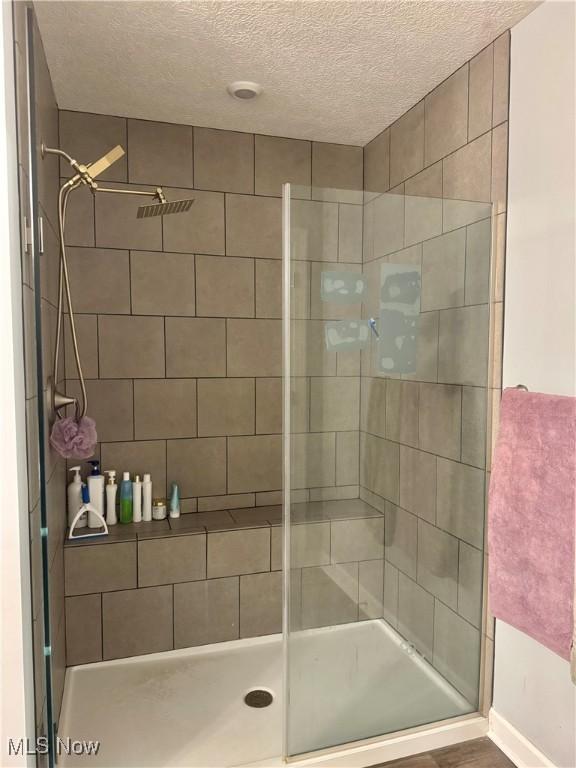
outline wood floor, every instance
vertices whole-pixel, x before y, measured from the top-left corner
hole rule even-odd
[[[420,768],[515,768],[513,763],[503,754],[489,738],[484,737],[419,755],[382,764],[373,768]]]

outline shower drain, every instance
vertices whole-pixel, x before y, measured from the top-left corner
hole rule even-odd
[[[244,701],[247,706],[258,708],[263,708],[269,706],[273,701],[273,693],[267,689],[257,688],[248,691],[244,697]]]

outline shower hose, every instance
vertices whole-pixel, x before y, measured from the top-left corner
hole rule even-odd
[[[57,387],[59,362],[60,344],[63,323],[64,303],[63,299],[65,290],[68,309],[72,346],[81,389],[82,405],[76,399],[76,421],[80,421],[86,414],[88,403],[85,382],[80,359],[74,314],[72,303],[65,244],[65,231],[66,211],[69,194],[81,185],[81,181],[72,182],[69,180],[60,187],[58,199],[58,214],[60,249],[58,289],[58,304],[55,346],[53,364],[53,387]],[[61,414],[56,410],[56,418],[62,418]]]

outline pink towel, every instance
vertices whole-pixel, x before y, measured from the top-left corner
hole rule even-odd
[[[576,398],[539,394],[508,388],[503,392],[498,440],[493,460],[489,500],[489,590],[491,611],[498,618],[524,632],[565,659],[569,659],[573,633],[576,484]]]

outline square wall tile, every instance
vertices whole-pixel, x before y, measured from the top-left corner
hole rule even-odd
[[[463,147],[443,160],[443,193],[445,198],[485,202],[490,201],[490,181],[491,171],[490,167],[491,133],[486,133]]]
[[[138,195],[107,193],[100,193],[95,196],[94,201],[95,206],[96,238],[96,246],[100,248],[150,250],[162,251],[162,221],[161,217],[137,219],[137,210],[140,206],[151,202],[151,198],[144,198]],[[154,187],[135,185],[119,184],[111,185],[107,183],[100,186],[107,187],[113,186],[119,189],[154,192]],[[188,215],[183,213],[179,218]]]
[[[240,637],[252,637],[278,633],[282,632],[282,572],[277,572],[251,574],[240,576]]]
[[[419,381],[426,381],[433,382],[437,380],[438,341],[439,329],[439,311],[421,312],[419,319],[419,324],[417,338],[417,349],[416,370],[416,374],[407,374],[403,378]]]
[[[363,215],[364,211],[363,206],[341,203],[339,207],[338,236],[338,258],[339,262],[361,263],[362,259],[363,233]]]
[[[343,564],[321,566],[302,569],[302,628],[322,627],[357,621],[358,617],[358,563],[341,563]]]
[[[253,434],[255,429],[255,384],[253,379],[229,378],[227,379],[203,379],[198,381],[198,433],[199,437],[226,435],[242,435]]]
[[[226,375],[226,321],[222,319],[182,318],[166,318],[166,376],[171,377],[214,377]]]
[[[396,194],[391,192],[380,196],[366,206],[364,218],[365,234],[365,245],[367,236],[371,241],[371,247],[372,259],[400,250],[404,247],[404,227],[405,199],[403,194]],[[372,219],[372,226],[369,232],[365,232],[371,215]]]
[[[194,497],[226,494],[226,438],[203,438],[201,439],[175,440],[169,440],[167,444],[167,465],[170,481],[178,483],[182,497]]]
[[[312,184],[314,188],[323,188],[341,190],[347,189],[361,191],[363,187],[363,151],[362,147],[347,145],[333,144],[322,142],[312,142]]]
[[[425,97],[425,164],[428,165],[447,155],[466,143],[468,130],[468,63],[449,77],[429,94]]]
[[[194,187],[192,151],[192,127],[184,125],[128,119],[128,142],[129,146],[128,163],[129,182],[149,184],[157,186]]]
[[[229,319],[227,323],[227,376],[280,376],[282,372],[281,354],[282,352],[281,321],[274,319]]]
[[[103,596],[103,656],[104,660],[158,652],[173,649],[173,586],[169,585],[108,593]]]
[[[472,710],[476,708],[478,700],[479,684],[480,644],[480,632],[450,609],[436,600],[434,623],[434,650],[433,665],[448,681],[452,683],[470,703]]]
[[[183,648],[239,639],[239,585],[237,576],[232,578],[214,579],[174,585],[174,648]]]
[[[64,549],[65,593],[68,596],[136,588],[136,542],[119,543],[78,546],[69,546]]]
[[[414,176],[406,180],[405,187],[405,192],[406,196],[418,196],[426,198],[443,198],[442,189],[443,181],[442,162],[439,161],[434,164],[426,168]]]
[[[103,443],[101,447],[101,462],[103,469],[113,468],[117,470],[117,478],[121,477],[121,472],[128,471],[131,475],[138,474],[142,477],[146,473],[150,473],[153,484],[153,495],[158,496],[164,496],[166,491],[166,444],[164,440],[151,440],[146,441]]]
[[[422,587],[456,610],[458,598],[458,539],[422,520],[418,521],[418,552],[417,581]]]
[[[322,293],[322,279],[325,272],[336,272],[343,275],[358,275],[361,270],[357,264],[338,263],[327,265],[323,263],[313,262],[311,266],[310,315],[313,319],[360,319],[361,313],[361,301],[359,300],[355,303],[343,303],[324,299]]]
[[[127,251],[85,248],[67,248],[67,254],[69,275],[74,311],[80,313],[130,314],[130,276],[129,255]]]
[[[173,438],[180,437],[196,437],[196,381],[189,379],[149,379],[149,380],[134,380],[134,405],[135,439],[140,440]]]
[[[206,534],[190,534],[163,538],[154,538],[138,542],[138,586],[143,587],[180,582],[194,581],[206,578]]]
[[[490,293],[490,264],[492,229],[490,220],[486,219],[471,225],[467,228],[466,245],[466,269],[465,292],[465,304],[471,305],[489,302]]]
[[[101,378],[152,378],[161,377],[165,375],[164,322],[162,317],[139,316],[101,315],[98,319],[99,351],[99,369]]]
[[[244,437],[229,437],[228,442],[228,490],[232,493],[241,493],[251,491],[263,491],[280,489],[282,485],[282,447],[280,435],[260,435]]]
[[[378,559],[384,559],[384,516],[371,518],[350,520],[331,521],[331,563]]]
[[[260,259],[255,261],[256,317],[263,318],[282,318],[282,263],[278,260],[268,260]]]
[[[327,351],[325,341],[324,321],[296,320],[292,324],[292,347],[293,351],[291,372],[293,376],[312,376],[335,375],[336,371],[336,355],[332,352]]]
[[[100,593],[66,598],[66,666],[102,661],[102,630],[101,597]]]
[[[132,308],[133,314],[154,315],[168,315],[187,316],[195,314],[195,264],[193,255],[189,254],[143,251],[131,251],[130,256],[130,273]]]
[[[228,194],[226,198],[226,255],[256,258],[281,258],[282,244],[281,219],[281,201],[277,199],[244,195],[234,195]]]
[[[201,189],[254,194],[254,134],[205,128],[194,128],[194,137],[195,186]]]
[[[386,386],[386,437],[392,441],[414,446],[418,446],[418,406],[419,400],[418,383],[393,379],[389,379]]]
[[[196,258],[197,304],[197,315],[211,317],[253,317],[255,313],[255,288],[254,263],[253,259],[209,256],[198,256]]]
[[[461,229],[435,238],[423,243],[421,309],[425,311],[461,306],[464,304],[464,291],[466,271],[466,229]]]
[[[358,426],[359,422],[360,394],[360,377],[312,377],[310,384],[310,429],[314,432],[355,430]]]
[[[293,451],[291,468],[292,476],[292,488],[297,489],[335,486],[335,433],[310,433],[308,434],[294,434],[292,440]]]
[[[339,486],[358,485],[359,481],[359,463],[360,435],[358,431],[352,431],[348,432],[338,432],[336,435],[336,484]]]
[[[459,547],[458,605],[458,613],[475,627],[481,627],[483,574],[482,552],[460,540]]]
[[[421,101],[399,118],[390,128],[390,186],[394,187],[401,182],[420,171],[424,166],[424,101]]]
[[[164,192],[169,201],[193,198],[194,202],[188,212],[162,218],[163,234],[163,246],[166,251],[190,253],[197,253],[221,255],[225,250],[225,231],[224,198],[223,193],[176,188],[165,188]]]
[[[117,379],[109,380],[102,379],[98,380],[85,380],[88,402],[88,415],[95,420],[99,442],[126,441],[134,439],[134,410],[132,381]],[[79,380],[67,380],[66,385],[66,393],[71,396],[81,398],[81,393]]]
[[[410,246],[441,234],[442,230],[442,215],[443,207],[441,199],[417,196],[406,196],[405,203],[405,245]]]
[[[493,126],[498,125],[508,119],[509,93],[510,43],[510,30],[508,30],[495,40],[493,45],[494,49],[494,73],[493,106],[492,122]]]
[[[465,384],[479,386],[486,386],[488,378],[488,348],[489,310],[487,304],[446,310],[440,312],[438,366],[438,381],[454,384]]]
[[[128,149],[126,119],[121,117],[63,110],[59,110],[59,134],[60,144],[70,156],[76,159],[83,164],[87,164],[95,162],[117,145],[121,145],[126,153]],[[98,181],[127,181],[127,155],[125,154],[98,177]],[[65,159],[60,159],[60,174],[67,178],[74,175],[74,171]]]
[[[467,465],[439,458],[437,466],[437,525],[458,538],[465,541],[479,549],[483,548],[484,532],[484,499],[485,477],[484,471]]]
[[[222,577],[270,571],[270,527],[257,528],[208,533],[207,552],[207,574],[209,579]]]
[[[359,620],[381,618],[383,614],[384,560],[372,560],[359,563]]]
[[[81,366],[85,378],[98,378],[99,374],[98,355],[98,340],[97,315],[79,315],[75,317],[75,322]],[[64,327],[65,370],[66,378],[73,379],[79,377],[75,362],[69,323],[65,322]]]
[[[450,458],[459,459],[461,447],[461,387],[431,384],[420,384],[419,437],[419,447],[425,451]]]
[[[258,378],[256,381],[256,433],[265,434],[280,434],[282,431],[282,378]]]
[[[65,242],[67,246],[95,247],[95,198],[90,189],[83,185],[70,195],[67,206],[65,234]]]
[[[489,45],[471,60],[469,66],[469,95],[468,118],[468,142],[489,130],[492,126],[493,73],[494,55],[493,45]]]
[[[404,573],[415,579],[417,570],[417,530],[418,520],[415,516],[396,506],[387,504],[385,514],[386,531],[385,548],[385,559]]]
[[[330,564],[331,534],[330,522],[305,523],[291,526],[290,533],[291,542],[290,557],[290,567],[294,569],[319,565]]]
[[[372,192],[386,192],[390,185],[390,130],[386,129],[371,141],[364,148],[364,190]]]
[[[394,503],[398,503],[399,497],[399,445],[369,434],[362,434],[360,448],[360,480],[362,485],[378,495]]]
[[[310,187],[311,183],[311,143],[307,141],[260,135],[255,135],[255,195],[261,195],[282,196],[282,185],[287,182],[293,185]]]
[[[487,391],[483,388],[464,387],[462,391],[462,451],[461,458],[463,462],[482,468],[485,466],[486,448]]]
[[[436,457],[432,454],[410,448],[404,445],[400,446],[400,506],[421,518],[433,523],[436,515]]]
[[[331,202],[324,202],[308,200],[294,200],[291,204],[291,235],[293,259],[300,261],[327,261],[336,262],[338,258],[338,204]]]
[[[361,376],[361,430],[380,437],[385,437],[386,433],[386,391],[387,381],[385,378]]]
[[[416,647],[416,648],[428,661],[432,661],[432,657],[434,637],[434,598],[414,581],[400,572],[399,577],[398,615],[398,632]]]

